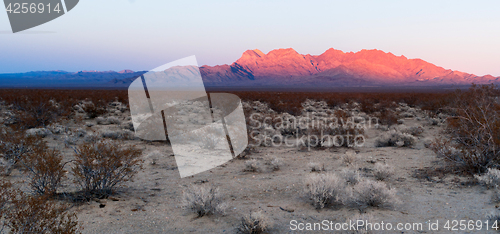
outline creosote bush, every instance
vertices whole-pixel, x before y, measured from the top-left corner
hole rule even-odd
[[[3,230],[7,230],[11,233],[21,234],[28,233],[53,234],[51,233],[67,234],[80,233],[82,227],[78,225],[76,214],[68,211],[68,207],[57,203],[44,196],[29,196],[17,189],[12,188],[12,184],[4,181],[0,181],[0,233],[3,233]]]
[[[498,188],[500,185],[500,170],[488,168],[488,171],[482,175],[474,175],[475,178],[481,183],[485,185],[489,188]]]
[[[62,161],[62,156],[58,150],[37,147],[25,157],[23,158],[22,163],[30,178],[30,186],[33,191],[39,195],[51,196],[57,193],[57,189],[60,185],[61,181],[65,176],[64,164]]]
[[[42,148],[46,147],[42,140],[36,136],[26,135],[19,131],[0,131],[0,155],[2,155],[5,160],[10,161],[14,164],[16,164],[25,157],[28,153],[32,152],[34,148]]]
[[[357,170],[352,169],[348,168],[346,168],[341,171],[340,176],[343,178],[347,185],[355,185],[361,181],[362,179],[362,178],[359,171]]]
[[[335,174],[328,173],[330,174],[313,174],[309,175],[305,182],[306,183],[305,194],[308,198],[312,200],[312,203],[316,209],[321,209],[327,206],[334,204],[342,204],[342,198],[344,191],[345,186],[345,182]]]
[[[12,233],[36,233],[47,234],[58,233],[65,234],[78,233],[81,228],[76,220],[77,218],[76,214],[68,212],[66,206],[56,204],[55,202],[50,201],[44,197],[24,197],[12,200],[12,212],[10,212],[6,215],[7,225]]]
[[[187,189],[188,190],[183,191],[182,202],[184,208],[193,211],[200,217],[208,215],[224,214],[227,207],[227,204],[224,202],[223,197],[218,188],[211,185],[194,185]]]
[[[410,134],[400,132],[395,130],[390,131],[382,134],[382,135],[375,139],[375,146],[378,147],[396,146],[401,147],[411,147],[415,145],[417,141],[417,138]]]
[[[377,163],[375,166],[373,173],[374,176],[377,180],[382,181],[390,179],[394,174],[394,167],[392,166],[387,164]]]
[[[268,230],[270,225],[269,220],[269,218],[261,211],[257,211],[259,212],[253,212],[249,215],[242,217],[241,222],[237,229],[237,232],[241,234],[259,234],[264,233]]]
[[[268,164],[271,168],[274,171],[276,171],[280,170],[283,165],[283,160],[279,158],[275,157],[269,161]]]
[[[496,86],[492,85],[488,85],[478,86],[474,85],[467,91],[458,91],[454,93],[454,98],[448,111],[451,116],[447,118],[446,132],[449,134],[449,141],[435,141],[433,149],[438,155],[441,153],[444,159],[451,163],[456,167],[465,172],[472,174],[482,173],[486,172],[488,168],[492,168],[498,166],[500,162],[500,123],[500,104],[497,100],[500,93]],[[455,148],[456,151],[442,150],[451,147]]]
[[[258,161],[254,159],[252,159],[245,162],[245,167],[244,171],[251,172],[258,172],[260,169],[260,165]]]
[[[125,181],[133,178],[141,167],[141,150],[137,149],[133,146],[123,146],[111,140],[104,140],[94,143],[89,143],[81,145],[77,148],[72,172],[74,176],[74,180],[80,187],[86,196],[107,196],[112,193],[116,186]]]
[[[352,202],[356,205],[361,208],[370,207],[392,207],[400,202],[396,195],[396,190],[388,188],[388,186],[383,182],[377,181],[367,180],[360,181],[353,189],[353,193]]]

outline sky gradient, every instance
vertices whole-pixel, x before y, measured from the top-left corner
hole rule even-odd
[[[249,1],[227,0],[218,1],[110,0],[82,0],[74,9],[61,17],[38,27],[12,35],[6,11],[0,11],[0,73],[22,72],[42,70],[64,70],[69,71],[92,70],[149,70],[172,61],[196,54],[199,65],[232,64],[246,49],[261,49],[264,53],[277,48],[293,48],[302,54],[318,55],[330,48],[354,52],[364,49],[378,49],[411,58],[419,58],[446,68],[475,74],[500,76],[500,1],[421,1],[295,1],[259,0]]]

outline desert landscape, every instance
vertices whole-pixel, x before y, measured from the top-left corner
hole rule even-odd
[[[181,179],[170,143],[163,141],[146,141],[135,137],[128,104],[126,91],[98,90],[3,90],[0,94],[1,131],[0,140],[2,191],[0,195],[1,233],[286,233],[316,232],[359,233],[494,233],[499,216],[497,187],[500,183],[496,147],[498,143],[498,92],[494,86],[474,86],[468,90],[434,93],[298,93],[276,92],[235,92],[242,100],[247,122],[249,145],[245,152],[223,165],[193,176]],[[359,220],[379,224],[378,229],[340,230],[334,225]],[[327,133],[332,136],[359,136],[344,140],[310,137]],[[302,125],[287,124],[294,119],[306,118]],[[393,229],[384,231],[389,222]],[[429,229],[436,223],[439,229]]]

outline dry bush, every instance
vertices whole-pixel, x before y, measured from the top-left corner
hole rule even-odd
[[[500,170],[496,169],[488,168],[488,171],[482,175],[474,175],[474,179],[475,178],[482,184],[483,184],[489,188],[498,188],[500,185]]]
[[[21,161],[26,171],[28,172],[30,180],[30,187],[36,194],[41,195],[52,196],[56,194],[62,180],[65,176],[64,164],[62,161],[63,158],[59,151],[53,149],[51,150],[44,148],[37,147],[25,157]]]
[[[238,159],[245,159],[250,155],[254,153],[258,153],[259,152],[255,145],[252,145],[250,142],[247,147],[244,149],[242,153],[235,157]]]
[[[270,226],[269,219],[262,211],[257,211],[259,212],[253,212],[249,215],[242,217],[241,222],[237,229],[237,233],[244,234],[257,234],[266,233],[268,230]]]
[[[394,175],[395,171],[393,166],[387,164],[377,163],[375,166],[373,173],[374,177],[378,180],[381,181],[388,180]]]
[[[322,164],[318,163],[311,162],[306,166],[308,166],[311,172],[319,172],[326,171],[324,164],[320,163]]]
[[[64,136],[64,137],[63,141],[66,147],[70,146],[71,145],[77,145],[79,138],[78,136],[74,135],[68,135]]]
[[[379,124],[384,125],[390,126],[398,123],[398,118],[397,114],[393,111],[389,109],[385,109],[380,112],[378,112],[379,114],[375,116],[378,118]]]
[[[258,161],[254,159],[252,159],[245,162],[245,167],[244,171],[253,172],[258,172],[260,169],[260,165]]]
[[[6,227],[5,217],[8,211],[9,213],[8,204],[9,202],[12,198],[12,188],[11,190],[12,185],[11,183],[0,178],[0,233],[3,233],[3,229]]]
[[[499,203],[500,201],[500,191],[497,187],[495,190],[494,188],[491,199],[494,203]]]
[[[200,147],[204,149],[207,149],[212,150],[216,148],[219,143],[220,137],[216,136],[217,135],[210,133],[208,133],[203,135],[198,138],[199,139]]]
[[[52,134],[52,133],[49,129],[45,128],[34,128],[26,130],[25,134],[28,136],[38,136],[43,138],[48,136]]]
[[[341,156],[341,159],[344,164],[349,165],[353,165],[357,158],[356,156],[356,152],[352,151],[347,151],[346,153]]]
[[[38,101],[34,100],[23,100],[15,104],[16,123],[14,126],[18,129],[26,129],[38,127],[45,127],[58,119],[62,112],[59,108],[47,102]]]
[[[266,163],[266,164],[270,166],[273,171],[277,171],[280,170],[283,165],[283,160],[279,158],[275,157],[271,159]]]
[[[46,147],[44,142],[38,137],[34,136],[28,136],[22,132],[16,131],[11,131],[7,132],[0,131],[0,156],[1,154],[6,161],[11,161],[16,164],[29,153],[33,151],[34,148],[42,148]]]
[[[388,188],[388,187],[384,182],[368,180],[363,180],[353,187],[353,193],[352,202],[360,208],[371,207],[392,207],[400,202],[396,195],[396,190]]]
[[[497,100],[499,92],[496,86],[489,85],[478,86],[474,85],[467,91],[459,91],[455,92],[455,98],[449,109],[451,116],[447,120],[446,132],[450,135],[450,140],[449,144],[458,149],[459,154],[453,155],[444,155],[446,160],[450,161],[462,170],[471,174],[482,173],[489,168],[498,166],[500,159],[500,121],[500,104]],[[442,144],[444,142],[436,142],[436,147],[433,147],[438,150],[447,146]]]
[[[418,136],[422,134],[424,132],[424,128],[421,126],[416,126],[412,127],[408,127],[401,129],[401,132],[405,134],[409,134],[414,136]]]
[[[84,136],[84,142],[89,143],[96,143],[102,140],[103,138],[98,133],[94,132],[90,133]]]
[[[341,171],[340,175],[347,185],[355,185],[359,183],[362,179],[362,178],[359,171],[357,170],[346,168]]]
[[[417,141],[417,138],[412,135],[400,132],[395,130],[391,130],[390,132],[383,133],[382,135],[375,139],[375,146],[378,147],[396,146],[401,147],[411,147],[415,145]]]
[[[106,108],[105,104],[101,101],[100,100],[97,104],[97,105],[91,102],[83,104],[82,107],[82,108],[89,118],[96,118],[96,117],[104,115],[106,112]]]
[[[192,185],[188,190],[183,191],[182,202],[184,208],[195,212],[200,217],[208,215],[224,214],[228,204],[225,203],[222,195],[219,191],[219,189],[211,185]]]
[[[95,143],[88,143],[81,145],[77,148],[72,172],[75,178],[74,182],[79,185],[86,196],[107,196],[112,193],[115,187],[121,183],[130,179],[136,174],[141,167],[142,162],[140,158],[142,151],[132,146],[125,147],[113,141],[105,140]]]
[[[76,214],[67,211],[68,207],[49,201],[43,197],[29,197],[27,198],[24,197],[17,199],[12,200],[12,212],[7,213],[7,225],[11,233],[32,233],[49,234],[56,233],[65,234],[80,233],[79,229],[83,229],[78,224]]]
[[[0,184],[0,223],[0,234],[3,230],[7,230],[11,233],[16,233],[20,234],[29,233],[52,234],[52,233],[67,234],[80,233],[82,227],[78,225],[76,214],[68,211],[69,207],[62,205],[50,200],[45,196],[28,196],[20,190],[12,188],[10,183],[2,181]]]
[[[316,209],[321,209],[329,205],[336,204],[342,204],[343,200],[342,197],[344,192],[345,186],[345,182],[335,174],[311,174],[305,181],[306,188],[305,189],[305,193],[306,197],[312,200],[312,203]]]

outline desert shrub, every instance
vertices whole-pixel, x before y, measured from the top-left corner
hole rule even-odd
[[[90,102],[82,104],[82,108],[85,113],[87,114],[89,118],[96,118],[96,117],[104,115],[106,112],[106,107],[103,103],[103,101],[101,101],[96,104]]]
[[[204,149],[215,149],[219,143],[220,137],[218,137],[214,134],[205,134],[207,135],[200,136],[199,139],[200,147]]]
[[[33,129],[29,129],[25,132],[27,136],[39,136],[43,138],[44,137],[51,135],[52,133],[49,129],[45,128],[31,128]]]
[[[500,170],[496,169],[488,168],[487,172],[482,175],[474,175],[475,178],[481,183],[485,185],[489,188],[498,188],[500,184]]]
[[[16,116],[16,123],[14,126],[18,129],[26,129],[38,127],[45,127],[56,120],[62,112],[58,107],[53,105],[50,103],[43,100],[30,100],[27,99],[23,100],[18,100],[14,105],[15,112]]]
[[[62,180],[65,176],[64,164],[62,161],[62,156],[59,151],[53,149],[51,150],[37,147],[22,160],[23,166],[29,175],[31,188],[36,194],[50,196],[55,195]]]
[[[377,163],[375,166],[373,173],[374,177],[378,180],[382,181],[390,179],[394,174],[394,167],[390,165],[387,164]]]
[[[378,118],[379,124],[384,125],[390,126],[398,123],[398,118],[397,114],[393,111],[389,109],[385,109],[380,112],[375,116]]]
[[[258,161],[254,159],[252,159],[245,162],[245,167],[244,171],[252,172],[256,172],[260,170],[260,165]]]
[[[65,145],[65,146],[76,145],[78,141],[79,137],[75,135],[65,135],[63,141]]]
[[[102,140],[102,137],[98,134],[95,132],[91,132],[93,133],[90,133],[84,136],[84,142],[89,143],[95,143]]]
[[[121,132],[117,131],[109,130],[107,130],[101,133],[102,138],[108,138],[116,140],[116,139],[120,139],[121,137]]]
[[[311,172],[319,172],[326,171],[324,164],[320,163],[322,164],[318,163],[311,162],[306,166],[308,166]]]
[[[0,153],[5,160],[10,160],[15,164],[24,157],[28,153],[33,151],[33,148],[41,147],[45,147],[45,143],[39,138],[35,136],[26,135],[21,132],[15,131],[11,131],[7,132],[0,131]]]
[[[463,170],[472,174],[483,173],[489,168],[497,166],[500,161],[500,151],[498,150],[500,146],[500,103],[495,99],[499,96],[499,92],[496,86],[490,85],[478,86],[474,85],[467,91],[459,91],[455,92],[455,98],[449,109],[451,116],[447,120],[446,131],[450,136],[451,144],[461,152],[453,157],[450,156],[445,158]]]
[[[493,223],[495,222],[499,223],[500,221],[500,211],[496,210],[494,211],[493,211],[489,214],[487,215],[487,219]]]
[[[358,183],[362,180],[362,178],[358,170],[350,169],[351,168],[346,168],[342,170],[340,174],[341,178],[345,181],[347,185],[355,185]]]
[[[32,233],[49,234],[56,233],[65,234],[80,233],[76,214],[67,211],[68,207],[54,203],[56,202],[50,201],[44,197],[27,197],[21,194],[21,196],[15,197],[13,199],[10,207],[11,211],[6,216],[6,225],[10,230],[11,233]]]
[[[397,198],[395,189],[390,189],[384,182],[368,180],[363,180],[354,186],[352,202],[356,205],[361,208],[370,207],[391,207],[399,203],[399,199]]]
[[[224,214],[227,207],[227,204],[224,202],[223,197],[218,188],[211,185],[195,185],[184,191],[183,190],[182,203],[184,208],[193,211],[200,217],[207,215]]]
[[[404,134],[409,134],[414,136],[418,136],[422,134],[424,132],[424,128],[421,126],[415,126],[411,127],[406,127],[400,130]]]
[[[87,135],[87,131],[83,130],[85,129],[80,128],[76,130],[75,135],[79,137],[83,137]]]
[[[12,188],[11,190],[12,185],[11,183],[0,178],[0,233],[3,233],[3,229],[4,229],[6,225],[5,220],[4,220],[7,213],[9,211],[8,206],[9,201],[12,199]]]
[[[329,205],[343,203],[342,198],[345,186],[344,181],[335,174],[311,174],[305,181],[306,188],[305,189],[305,194],[307,198],[309,198],[316,209],[321,209]]]
[[[356,160],[356,152],[352,151],[347,151],[346,153],[341,156],[341,159],[344,164],[349,165],[353,165]]]
[[[115,124],[119,125],[121,122],[117,117],[110,116],[112,117],[108,117],[107,120],[107,122],[110,124]]]
[[[417,141],[417,138],[409,134],[403,133],[400,132],[395,130],[391,130],[390,132],[383,133],[382,135],[375,139],[375,146],[378,147],[396,146],[401,147],[410,147],[415,145]]]
[[[237,229],[237,232],[241,234],[259,234],[267,232],[270,226],[269,219],[262,211],[257,211],[259,212],[253,212],[249,215],[242,217],[240,224]]]
[[[283,162],[282,159],[275,157],[271,159],[266,163],[266,164],[270,166],[273,171],[277,171],[281,169],[280,168],[283,166]]]
[[[74,176],[74,181],[82,190],[86,196],[107,196],[112,193],[115,187],[126,180],[132,179],[141,167],[142,162],[140,158],[142,151],[132,146],[123,146],[113,141],[105,140],[94,143],[89,143],[83,144],[77,147],[75,156],[74,165],[72,172]]]
[[[2,180],[0,183],[0,233],[3,233],[3,230],[7,230],[11,233],[31,233],[50,234],[54,233],[65,234],[80,233],[82,227],[78,225],[76,214],[68,211],[68,207],[52,201],[45,196],[29,196],[17,189],[14,189],[10,183]]]
[[[495,203],[496,203],[500,202],[500,190],[497,188],[496,187],[493,191],[491,198],[491,200]]]

